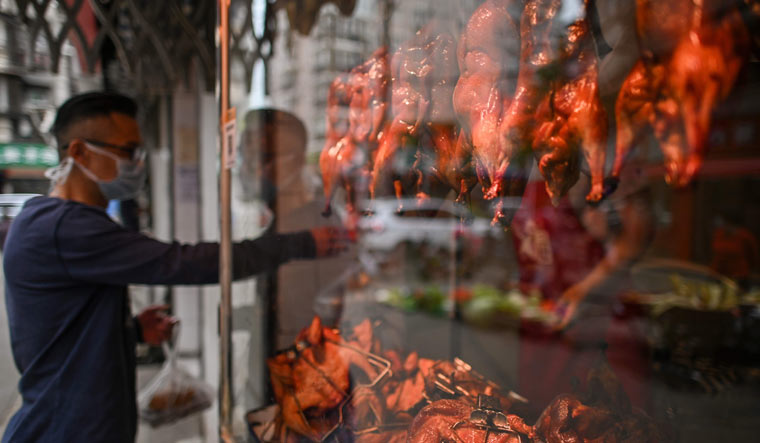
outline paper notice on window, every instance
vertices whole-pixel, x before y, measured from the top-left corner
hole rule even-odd
[[[223,150],[225,154],[224,159],[224,166],[226,169],[230,169],[234,167],[236,163],[237,154],[236,131],[236,108],[232,108],[227,111],[227,113],[223,129]]]

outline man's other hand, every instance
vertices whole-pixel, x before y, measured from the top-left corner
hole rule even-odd
[[[316,257],[326,257],[338,255],[340,253],[346,251],[349,245],[354,240],[347,229],[335,227],[321,227],[315,228],[310,231],[314,239],[316,247]]]
[[[171,339],[174,325],[179,321],[177,319],[166,314],[169,307],[168,305],[157,305],[148,307],[137,316],[142,332],[144,342],[154,346],[158,346],[163,342]]]

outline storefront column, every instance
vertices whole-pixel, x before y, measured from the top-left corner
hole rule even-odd
[[[197,91],[179,91],[174,94],[172,102],[173,169],[174,219],[175,239],[183,243],[193,244],[200,240],[200,205],[199,126],[199,103]],[[183,320],[178,343],[180,356],[193,359],[193,366],[197,365],[197,360],[200,350],[200,332],[199,328],[200,302],[200,291],[198,287],[177,286],[173,288],[173,300],[174,314]]]
[[[154,144],[155,148],[149,150],[150,182],[151,234],[158,240],[169,242],[174,240],[173,215],[173,197],[172,184],[173,176],[172,159],[171,96],[167,95],[158,99],[158,109],[156,113],[158,120]],[[162,304],[167,302],[168,288],[164,286],[155,286],[151,289],[151,300],[145,304]]]
[[[217,146],[218,134],[218,120],[216,96],[212,93],[201,93],[199,100],[199,139],[201,148],[199,152],[200,174],[201,232],[202,241],[220,241],[219,211],[219,190],[218,183],[219,159]],[[204,381],[217,388],[220,376],[219,343],[219,314],[220,287],[216,285],[208,285],[201,288],[202,296],[202,310],[200,319],[202,323],[202,370]],[[204,431],[204,441],[218,441],[219,417],[218,403],[214,403],[214,407],[204,412],[203,417]]]

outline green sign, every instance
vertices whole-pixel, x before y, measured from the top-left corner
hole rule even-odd
[[[58,164],[58,154],[56,149],[42,144],[20,143],[0,143],[0,168],[22,167],[29,168],[47,168]]]

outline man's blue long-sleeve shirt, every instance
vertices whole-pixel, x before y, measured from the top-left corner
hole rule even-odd
[[[21,376],[19,388],[24,404],[11,420],[3,437],[2,442],[134,442],[137,425],[135,390],[135,330],[129,306],[126,284],[206,284],[219,282],[219,247],[217,243],[190,245],[161,242],[120,227],[100,208],[50,197],[38,197],[29,201],[13,222],[5,245],[3,261],[6,283],[6,301],[13,355]],[[308,232],[279,235],[238,243],[233,246],[233,277],[242,278],[274,268],[290,259],[314,257],[315,243]]]

